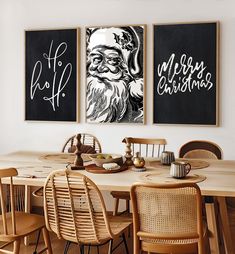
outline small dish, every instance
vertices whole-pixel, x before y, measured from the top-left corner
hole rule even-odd
[[[139,168],[134,167],[133,166],[132,171],[137,172],[142,172],[146,171],[146,168],[145,167]]]

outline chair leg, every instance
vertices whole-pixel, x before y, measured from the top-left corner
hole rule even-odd
[[[122,236],[125,248],[126,252],[126,254],[129,254],[129,252],[126,240],[125,235],[125,233],[122,233]]]
[[[84,245],[80,245],[80,254],[85,254],[84,251]]]
[[[35,249],[33,253],[33,254],[37,254],[37,249],[40,237],[41,232],[41,228],[38,232],[38,234],[36,242]]]
[[[113,216],[117,216],[118,214],[119,200],[119,198],[115,198],[114,203],[114,207]]]
[[[91,245],[89,245],[88,248],[88,254],[90,254]]]
[[[70,241],[66,241],[66,244],[64,250],[64,254],[67,254],[69,247],[71,243]]]
[[[15,241],[14,242],[13,253],[15,254],[19,254],[20,250],[20,244],[21,240],[19,239]]]
[[[126,209],[127,213],[130,213],[130,204],[129,200],[126,200]]]
[[[52,249],[50,240],[49,233],[45,227],[42,228],[42,229],[44,241],[47,248],[47,252],[48,254],[52,254]]]
[[[97,254],[99,254],[99,246],[97,244],[96,248],[97,246]]]
[[[113,239],[110,239],[109,244],[108,254],[112,254],[113,246]]]

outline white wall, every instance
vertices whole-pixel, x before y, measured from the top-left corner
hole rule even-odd
[[[235,0],[229,0],[95,0],[0,0],[0,127],[0,154],[17,150],[44,150],[59,151],[65,139],[76,132],[91,132],[100,139],[104,151],[124,153],[124,147],[120,140],[125,136],[158,137],[165,137],[168,142],[168,149],[177,152],[180,145],[185,142],[192,139],[204,139],[211,140],[219,144],[224,149],[224,159],[235,159],[235,118],[234,114],[235,104],[235,84],[234,80],[235,68],[234,62],[235,56]],[[220,20],[221,26],[220,81],[220,127],[165,126],[152,125],[152,74],[153,70],[152,55],[152,23],[188,22],[193,21],[215,21]],[[144,126],[113,124],[85,124],[85,26],[96,25],[121,25],[123,24],[147,24],[147,80],[146,109],[147,122]],[[24,29],[41,29],[78,27],[78,25],[81,29],[81,123],[24,122]]]

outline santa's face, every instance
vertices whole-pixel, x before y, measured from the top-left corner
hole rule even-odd
[[[88,73],[92,76],[100,79],[103,80],[115,81],[120,80],[124,77],[124,73],[126,68],[126,65],[122,57],[121,53],[117,50],[113,48],[109,49],[105,47],[100,46],[96,48],[95,48],[89,53],[88,58]]]

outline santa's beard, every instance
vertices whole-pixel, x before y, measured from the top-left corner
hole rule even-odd
[[[122,80],[116,81],[101,80],[94,77],[88,77],[87,82],[87,117],[88,121],[97,122],[120,122],[123,118],[127,110],[128,106],[128,91],[126,83]]]

